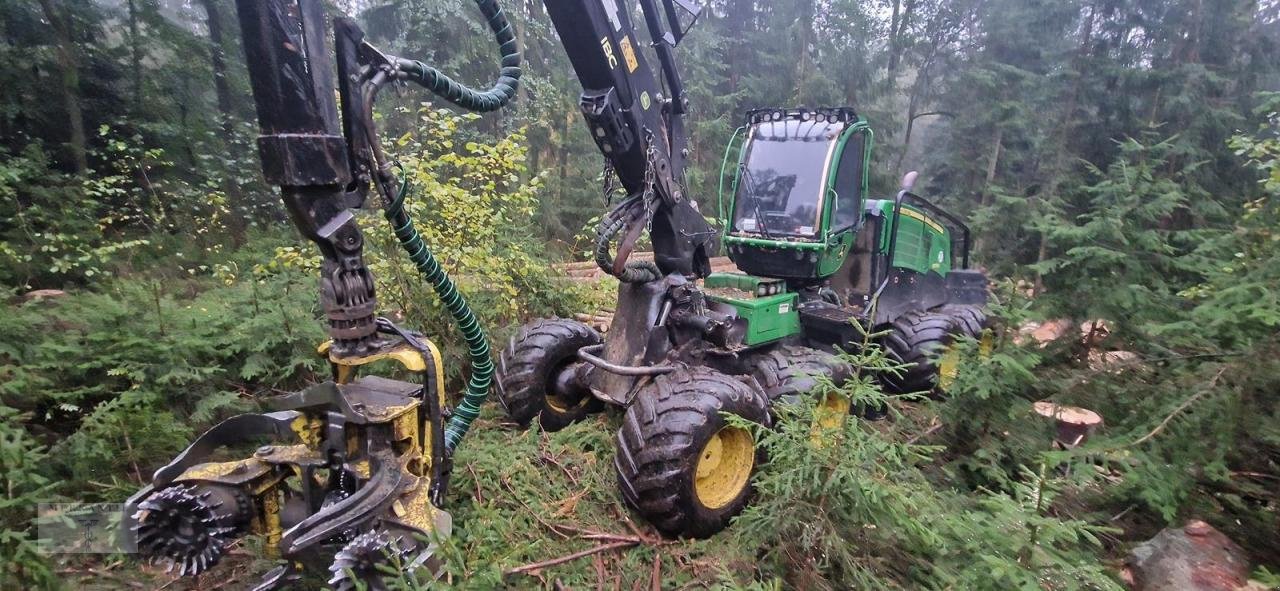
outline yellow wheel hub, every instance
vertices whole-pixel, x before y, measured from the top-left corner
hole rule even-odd
[[[990,358],[993,352],[994,346],[994,336],[991,330],[984,330],[979,338],[978,351],[980,357],[984,358]]]
[[[547,406],[556,411],[563,413],[568,412],[577,406],[585,402],[585,400],[579,400],[577,404],[572,404],[559,395],[547,394],[545,398]]]
[[[827,393],[815,410],[814,425],[823,430],[839,429],[844,423],[849,413],[850,407],[850,400],[843,395],[833,392]]]
[[[956,380],[959,374],[960,368],[960,352],[954,347],[948,347],[943,353],[939,359],[938,369],[939,373],[938,386],[943,391],[949,390]]]
[[[851,404],[848,398],[836,392],[828,392],[814,409],[814,414],[810,432],[810,445],[817,449],[825,447],[837,430],[841,429],[847,420],[850,410]]]
[[[704,446],[697,460],[695,479],[695,493],[700,503],[709,509],[718,509],[729,505],[747,485],[755,460],[754,442],[750,433],[744,429],[726,425],[713,435]]]

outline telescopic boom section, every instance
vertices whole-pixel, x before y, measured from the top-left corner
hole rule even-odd
[[[258,140],[264,176],[270,184],[281,186],[282,198],[297,228],[322,251],[321,304],[329,322],[334,352],[341,357],[369,355],[377,350],[374,280],[363,260],[363,238],[350,209],[359,206],[363,195],[346,191],[352,180],[351,160],[338,116],[333,77],[326,47],[325,19],[320,1],[287,1],[237,0],[237,7],[261,134]]]
[[[698,203],[687,194],[684,171],[687,154],[687,138],[682,120],[687,106],[673,51],[682,34],[678,9],[696,17],[698,10],[685,0],[663,0],[660,8],[654,0],[638,0],[662,71],[662,82],[657,78],[646,59],[626,4],[621,0],[545,0],[545,5],[584,90],[580,106],[595,142],[630,197],[625,203],[637,209],[644,205],[643,215],[632,215],[626,222],[629,226],[611,271],[618,275],[642,228],[652,215],[650,230],[657,266],[664,273],[704,276],[710,273],[709,259],[717,249],[716,234],[698,211]]]

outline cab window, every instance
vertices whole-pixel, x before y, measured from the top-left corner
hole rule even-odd
[[[865,144],[865,132],[860,131],[852,135],[848,140],[837,165],[834,188],[836,192],[832,230],[838,232],[857,225],[861,221],[862,205],[862,181]]]

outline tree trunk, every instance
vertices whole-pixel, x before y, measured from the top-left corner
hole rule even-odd
[[[980,207],[984,208],[990,206],[993,200],[991,186],[994,181],[1000,156],[1002,150],[1003,128],[997,125],[992,144],[991,152],[986,173],[984,187],[980,199]],[[985,244],[985,232],[980,232],[972,249],[976,252],[983,251]]]
[[[199,0],[206,13],[206,21],[209,37],[209,55],[219,119],[224,145],[229,153],[237,156],[240,151],[235,139],[235,106],[233,96],[230,89],[229,76],[226,60],[225,43],[222,16],[215,0]],[[229,173],[222,186],[234,210],[228,217],[228,226],[234,245],[238,247],[243,244],[247,237],[248,223],[243,214],[244,196],[234,175]]]
[[[43,11],[52,26],[57,46],[56,54],[61,74],[63,102],[68,118],[69,144],[76,173],[84,173],[87,169],[86,137],[84,118],[81,102],[81,93],[75,45],[71,33],[70,16],[65,10],[60,13],[50,0],[39,0]]]
[[[897,49],[899,41],[898,36],[898,29],[900,20],[901,6],[901,0],[893,0],[890,27],[890,31],[889,54],[888,58],[887,71],[891,79],[897,68],[898,54]]]
[[[229,84],[225,53],[225,45],[222,18],[215,0],[199,0],[206,13],[206,23],[209,35],[210,64],[212,72],[217,106],[221,121],[224,139],[230,145],[234,138],[234,103]]]
[[[137,6],[137,0],[127,0],[129,26],[131,92],[132,92],[131,103],[132,112],[138,114],[142,112],[141,104],[142,100],[143,71],[142,64],[142,46],[140,37]]]
[[[901,61],[902,55],[905,51],[904,37],[910,24],[910,20],[914,11],[916,0],[908,0],[899,17],[893,19],[894,23],[891,33],[889,66],[888,71],[890,75],[894,74]],[[899,2],[895,0],[894,10],[897,11]]]
[[[814,27],[815,2],[805,0],[801,6],[797,20],[797,24],[800,28],[799,35],[799,60],[795,76],[795,84],[793,96],[793,101],[797,104],[805,103],[807,98],[804,94],[805,79],[809,68],[809,46]]]
[[[1040,205],[1047,200],[1054,199],[1061,185],[1067,152],[1067,142],[1073,119],[1078,104],[1082,80],[1084,76],[1084,63],[1091,49],[1096,10],[1093,5],[1088,5],[1089,13],[1083,31],[1083,37],[1072,65],[1075,76],[1060,119],[1050,139],[1050,149],[1055,152],[1049,182],[1043,198],[1037,198],[1035,205]],[[1047,256],[1047,237],[1042,228],[1040,233],[1036,264],[1044,263]],[[1037,296],[1043,292],[1043,273],[1037,269],[1034,284],[1034,292]]]
[[[736,93],[739,87],[743,53],[742,49],[744,40],[748,38],[748,26],[755,9],[753,0],[729,0],[726,9],[726,26],[728,46],[726,49],[729,80],[729,94]]]

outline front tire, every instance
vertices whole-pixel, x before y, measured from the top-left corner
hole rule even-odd
[[[534,418],[538,418],[545,431],[557,431],[601,409],[603,403],[586,393],[572,398],[554,391],[554,381],[557,374],[576,361],[579,348],[601,344],[602,336],[589,326],[572,320],[554,318],[538,320],[526,325],[511,339],[507,348],[500,354],[497,373],[498,399],[510,418],[523,428],[527,428]]]
[[[981,306],[966,304],[944,305],[938,312],[951,316],[959,333],[975,339],[980,339],[985,331],[989,328],[990,324],[989,318]]]
[[[668,536],[707,537],[723,529],[746,504],[751,489],[750,481],[758,456],[750,431],[728,424],[721,412],[732,414],[758,424],[770,425],[768,399],[757,387],[703,366],[663,374],[641,389],[626,412],[617,436],[616,473],[624,502]]]

